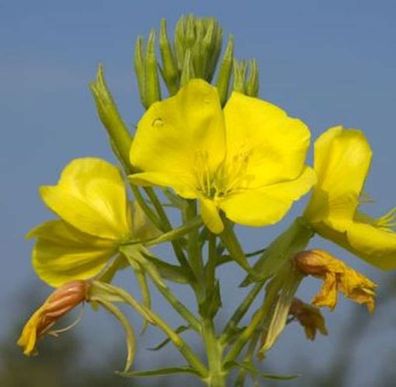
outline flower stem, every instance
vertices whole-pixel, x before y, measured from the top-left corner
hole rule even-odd
[[[223,368],[222,362],[222,358],[223,348],[216,336],[214,326],[212,319],[204,319],[202,326],[203,336],[204,341],[207,354],[208,364],[208,374],[204,381],[209,387],[226,387],[226,380],[227,372]]]

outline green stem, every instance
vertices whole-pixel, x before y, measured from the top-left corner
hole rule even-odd
[[[231,362],[235,360],[238,356],[245,345],[256,331],[258,327],[262,322],[272,306],[272,302],[265,302],[263,306],[257,310],[253,317],[251,321],[248,325],[239,336],[226,356],[224,362],[226,364]],[[266,299],[272,301],[279,289],[276,287],[272,287],[269,291],[271,292]]]
[[[254,286],[249,292],[245,298],[235,311],[230,319],[227,324],[221,337],[221,342],[226,344],[237,328],[238,324],[245,315],[248,310],[265,284],[265,282],[258,282]]]
[[[200,323],[196,317],[181,303],[171,290],[160,278],[156,268],[151,262],[144,258],[144,255],[141,255],[141,265],[146,271],[149,276],[158,290],[169,303],[190,326],[195,330],[199,332],[201,329]],[[139,258],[140,251],[133,250],[132,253],[128,251],[128,247],[120,248],[120,252],[127,258],[128,262]]]
[[[206,384],[210,387],[226,387],[226,380],[227,372],[223,369],[222,358],[223,348],[220,343],[216,336],[213,321],[210,319],[205,319],[202,324],[203,328],[203,337],[205,345],[207,355],[208,365],[208,373],[207,377],[203,379]]]
[[[204,268],[202,259],[200,246],[199,239],[199,233],[198,228],[190,232],[188,240],[188,247],[189,259],[190,265],[192,269],[197,280],[197,284],[201,284],[204,278]],[[190,223],[193,219],[197,217],[197,209],[195,200],[189,200],[184,213],[184,223],[186,224]]]
[[[157,245],[162,243],[171,241],[179,238],[195,229],[199,228],[202,224],[202,220],[200,216],[192,219],[187,223],[166,233],[162,234],[158,237],[145,240],[130,240],[122,243],[119,245],[124,246],[142,244],[147,247]]]

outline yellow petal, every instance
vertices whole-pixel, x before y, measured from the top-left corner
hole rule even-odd
[[[48,207],[69,224],[85,233],[102,238],[117,240],[127,237],[130,233],[131,225],[129,207],[124,182],[117,168],[105,161],[97,158],[82,158],[73,160],[64,168],[57,186],[43,186],[40,190],[41,197]]]
[[[267,102],[234,92],[224,108],[227,136],[227,159],[231,163],[233,158],[242,152],[249,157],[246,174],[254,177],[249,183],[249,188],[256,188],[286,180],[294,179],[301,174],[310,140],[310,132],[302,121],[290,117],[280,108]]]
[[[172,175],[172,174],[156,172],[145,172],[141,173],[137,173],[128,176],[129,181],[136,185],[147,186],[154,186],[171,187],[175,190],[177,194],[187,199],[193,199],[197,198],[197,193],[195,187],[191,185],[188,177],[179,176],[177,181]]]
[[[272,185],[261,189],[249,190],[228,196],[219,203],[222,210],[226,213],[227,217],[236,223],[251,226],[262,226],[276,223],[284,217],[292,205],[294,201],[298,199],[311,188],[315,181],[315,176],[311,168],[306,167],[300,177],[294,180]]]
[[[17,345],[22,347],[25,355],[30,356],[36,353],[37,334],[37,327],[41,319],[42,311],[42,307],[33,314],[23,328],[22,332],[17,342]]]
[[[139,123],[130,152],[131,163],[137,168],[145,172],[162,174],[167,176],[167,184],[176,189],[180,186],[181,181],[191,187],[197,187],[197,170],[204,167],[213,173],[224,158],[225,152],[225,134],[223,113],[220,104],[216,88],[201,80],[196,79],[191,81],[178,92],[175,96],[153,104],[143,116]]]
[[[216,205],[213,200],[202,198],[200,198],[200,202],[201,214],[203,221],[210,231],[216,234],[222,233],[224,226],[220,216],[219,211]]]
[[[341,127],[334,127],[325,132],[315,143],[314,168],[317,174],[318,180],[311,200],[305,216],[315,222],[323,218],[347,218],[352,219],[359,202],[358,201],[366,177],[369,169],[372,153],[369,145],[364,135],[361,131],[353,129],[344,129]]]
[[[348,247],[350,251],[362,258],[372,265],[385,270],[396,269],[396,233],[386,229],[382,229],[369,224],[354,222],[349,225],[347,232],[347,239],[349,243]]]
[[[59,220],[44,223],[30,232],[29,236],[37,238],[32,254],[33,266],[36,272],[41,279],[53,287],[58,287],[66,282],[79,279],[88,279],[93,277],[99,273],[108,263],[111,256],[115,253],[116,247],[114,241],[101,239],[92,237],[77,230],[68,225],[64,222]]]

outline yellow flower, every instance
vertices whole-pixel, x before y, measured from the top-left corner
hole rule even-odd
[[[347,297],[360,304],[365,304],[370,312],[374,311],[375,303],[375,292],[376,284],[361,274],[350,268],[343,262],[337,259],[326,252],[321,250],[312,250],[299,253],[294,258],[296,266],[304,275],[311,275],[324,281],[320,291],[314,298],[312,303],[319,307],[326,306],[333,310],[337,303],[337,295],[339,291]]]
[[[33,251],[33,266],[39,277],[52,286],[57,287],[66,282],[76,279],[88,279],[96,275],[109,263],[109,259],[115,254],[120,243],[133,235],[136,237],[148,235],[148,228],[137,208],[131,215],[131,207],[128,200],[124,182],[117,168],[106,161],[96,158],[83,158],[73,160],[64,168],[57,186],[41,186],[40,193],[42,198],[46,205],[61,218],[46,222],[38,226],[29,232],[28,237],[37,238]]]
[[[72,281],[55,290],[45,301],[43,305],[33,314],[25,325],[17,344],[23,348],[24,354],[29,356],[36,353],[36,345],[39,338],[49,331],[49,330],[60,318],[66,314],[76,306],[86,300],[89,284],[85,281]]]
[[[317,177],[317,183],[314,189],[313,194],[304,216],[320,235],[337,243],[376,267],[386,270],[396,268],[396,233],[391,229],[394,225],[394,210],[382,217],[374,219],[359,211],[359,200],[363,194],[363,186],[369,170],[372,154],[370,147],[363,133],[359,130],[347,129],[338,126],[330,129],[320,136],[315,144],[314,167]]]
[[[324,317],[321,313],[319,308],[306,303],[297,298],[294,298],[290,307],[289,311],[289,315],[297,319],[298,321],[304,329],[306,336],[309,340],[314,340],[318,330],[323,336],[328,334]]]
[[[217,89],[202,80],[194,79],[182,88],[175,96],[153,104],[140,120],[130,153],[131,162],[140,172],[129,177],[133,183],[143,185],[158,185],[172,188],[183,198],[200,200],[202,219],[212,232],[219,233],[224,229],[219,210],[224,211],[227,217],[237,223],[254,226],[261,226],[276,223],[285,215],[293,203],[310,189],[315,179],[313,171],[304,164],[311,133],[300,120],[288,117],[284,111],[270,103],[234,92],[222,111]]]

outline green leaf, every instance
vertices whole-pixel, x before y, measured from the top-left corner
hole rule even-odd
[[[190,367],[186,366],[180,366],[176,367],[162,368],[156,369],[143,371],[125,372],[116,372],[120,375],[126,377],[142,377],[161,376],[179,374],[190,374],[199,375],[196,370]]]
[[[153,351],[157,351],[161,349],[171,342],[172,341],[168,338],[167,338],[161,342],[156,346],[155,347],[147,348],[148,350]],[[182,325],[175,329],[175,332],[178,333],[178,334],[191,329],[190,326],[189,326]]]
[[[250,374],[251,376],[269,380],[290,380],[295,379],[301,376],[300,374],[288,375],[284,375],[269,373],[265,373],[258,369],[256,367],[252,362],[247,363],[245,362],[238,362],[234,361],[227,365],[228,369],[236,367],[244,370]]]
[[[185,268],[167,263],[158,258],[155,257],[150,254],[144,254],[145,258],[156,266],[161,276],[166,279],[177,283],[184,284],[191,283],[193,280],[191,275]]]

